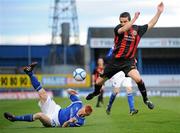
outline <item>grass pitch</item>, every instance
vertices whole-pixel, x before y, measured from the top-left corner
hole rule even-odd
[[[86,118],[86,122],[85,126],[81,127],[73,128],[44,128],[39,121],[33,122],[10,122],[3,118],[3,113],[4,111],[15,113],[13,114],[18,115],[39,112],[40,110],[37,104],[37,100],[0,100],[0,133],[42,133],[40,132],[47,133],[180,133],[180,97],[152,97],[151,99],[155,105],[155,110],[149,110],[143,103],[140,97],[135,97],[135,105],[138,110],[139,108],[139,112],[137,115],[131,116],[129,114],[128,106],[126,98],[117,98],[113,106],[112,111],[110,116],[106,115],[105,111],[107,103],[110,98],[104,98],[104,105],[100,108],[95,108],[96,102],[96,98],[89,102],[83,99],[84,103],[92,104],[94,110],[93,114],[89,117]],[[63,107],[66,107],[71,101],[66,99],[60,98],[56,98],[55,101]]]

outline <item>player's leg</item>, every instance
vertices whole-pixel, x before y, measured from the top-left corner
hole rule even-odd
[[[139,110],[135,109],[134,104],[134,98],[132,88],[132,79],[129,77],[125,77],[122,83],[122,86],[126,88],[128,103],[130,111],[130,115],[133,115],[138,113],[138,111]]]
[[[41,102],[44,103],[47,99],[48,96],[46,92],[42,87],[36,76],[34,75],[33,70],[34,68],[37,64],[37,62],[33,62],[31,65],[24,67],[23,66],[24,71],[29,77],[31,81],[31,83],[35,90],[38,92],[39,96]]]
[[[128,76],[129,76],[136,82],[141,93],[143,98],[144,103],[148,106],[149,109],[153,109],[154,107],[154,106],[150,100],[148,99],[147,94],[146,88],[144,83],[137,69],[133,69],[128,72]]]
[[[19,116],[16,116],[9,113],[4,113],[4,117],[9,120],[12,121],[28,121],[30,122],[36,120],[40,120],[44,126],[51,126],[51,127],[56,125],[55,122],[51,121],[50,117],[47,116],[44,112],[48,114],[52,114],[54,110],[55,111],[60,109],[60,106],[55,103],[47,94],[46,92],[42,87],[40,83],[33,73],[33,70],[34,68],[37,64],[37,62],[35,62],[30,65],[23,68],[25,73],[29,76],[31,81],[32,85],[37,92],[38,92],[40,100],[40,105],[42,112],[34,114],[35,115],[31,114]]]
[[[100,94],[100,89],[101,91],[102,86],[105,82],[105,81],[109,79],[120,70],[118,69],[117,65],[114,65],[109,62],[109,64],[107,64],[104,70],[104,73],[98,77],[98,79],[96,80],[94,92],[90,93],[86,98],[86,100],[90,100],[94,97]],[[114,63],[113,61],[112,63]]]
[[[110,114],[111,108],[113,103],[115,99],[117,94],[120,92],[120,88],[124,79],[125,79],[125,75],[124,72],[121,71],[117,73],[110,79],[112,81],[112,85],[114,88],[109,100],[109,103],[107,107],[106,112],[108,114]]]
[[[113,90],[113,92],[111,94],[108,105],[107,106],[106,113],[109,115],[111,111],[112,106],[117,95],[120,91],[120,88],[119,87],[115,87]]]
[[[40,120],[43,125],[47,127],[50,127],[51,126],[51,122],[48,116],[47,116],[41,112],[33,114],[27,114],[19,116],[16,116],[10,113],[6,112],[5,111],[4,116],[5,118],[12,122],[19,121],[21,121],[32,122],[36,120]]]
[[[102,97],[102,93],[100,91],[99,97],[98,95],[96,107],[100,107],[101,97]]]
[[[23,121],[32,122],[33,120],[33,114],[27,114],[19,116],[16,116],[8,112],[5,112],[4,115],[5,118],[12,122],[17,121]]]
[[[138,113],[138,111],[139,110],[135,109],[134,104],[134,97],[132,91],[132,87],[128,86],[130,87],[127,86],[126,88],[127,94],[128,103],[130,111],[130,115],[133,115]]]
[[[87,95],[86,100],[90,100],[96,96],[100,94],[100,89],[101,91],[102,86],[105,82],[107,79],[107,78],[98,77],[98,79],[97,79],[94,87],[95,87],[94,91],[92,93],[88,94],[88,97]]]
[[[100,93],[100,101],[102,105],[104,102],[103,96],[104,94],[104,86],[103,86]]]
[[[46,127],[52,127],[51,121],[49,117],[45,114],[41,112],[34,114],[33,117],[34,122],[36,120],[40,120],[41,123]]]
[[[103,89],[101,89],[100,93],[97,99],[97,102],[96,107],[100,107],[100,102],[103,103]]]
[[[60,106],[58,105],[48,96],[46,91],[42,87],[36,76],[33,73],[33,71],[34,67],[38,64],[35,62],[30,65],[25,67],[24,66],[24,71],[29,77],[31,81],[32,85],[34,88],[38,93],[40,102],[39,105],[41,109],[42,113],[35,114],[35,120],[36,118],[38,119],[42,122],[44,126],[54,126],[55,124],[52,120],[51,116],[54,112],[55,111],[60,109]]]

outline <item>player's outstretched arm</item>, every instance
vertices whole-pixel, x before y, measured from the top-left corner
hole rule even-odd
[[[148,30],[154,27],[154,26],[157,22],[160,16],[164,9],[164,5],[162,1],[157,7],[157,11],[156,15],[152,18],[148,24]]]
[[[67,92],[69,95],[70,100],[73,102],[81,101],[79,97],[77,92],[76,91],[72,89],[68,89]]]
[[[136,12],[133,19],[125,24],[124,26],[118,29],[118,33],[120,34],[129,30],[134,23],[138,18],[140,14],[140,12]]]
[[[74,95],[78,94],[75,90],[71,89],[68,89],[67,92],[69,95]]]

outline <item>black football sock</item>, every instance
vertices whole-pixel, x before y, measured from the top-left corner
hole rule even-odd
[[[99,94],[102,87],[102,85],[95,85],[95,89],[93,93],[96,95],[98,95]]]
[[[96,107],[99,107],[100,105],[100,96],[98,96]]]
[[[146,102],[148,100],[147,95],[146,88],[144,82],[142,80],[138,83],[137,83],[139,90],[140,91],[143,98],[143,101]]]
[[[98,105],[99,105],[101,101],[102,104],[103,96],[102,98],[102,93],[101,91],[98,97],[97,104]]]
[[[101,91],[99,96],[99,100],[102,104],[103,102],[103,91]]]

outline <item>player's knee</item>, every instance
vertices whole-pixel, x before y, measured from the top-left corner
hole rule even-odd
[[[142,82],[142,78],[139,77],[135,79],[135,81],[137,84]]]
[[[41,112],[37,112],[39,113],[34,114],[34,119],[41,119],[42,118],[44,114]]]
[[[116,95],[120,92],[114,92],[115,96]]]
[[[139,84],[143,84],[143,80],[141,79],[140,79],[135,83]]]
[[[117,95],[120,91],[120,89],[118,88],[114,88],[113,92],[115,92],[113,93]]]
[[[40,93],[39,92],[40,101],[44,101],[45,102],[47,100],[48,96],[46,92],[45,91]]]
[[[127,94],[132,93],[132,88],[131,87],[127,87],[126,90]]]

